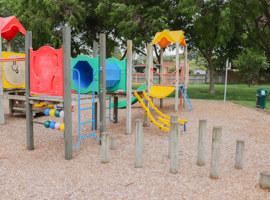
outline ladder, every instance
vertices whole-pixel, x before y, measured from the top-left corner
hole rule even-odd
[[[184,86],[186,85],[181,85],[180,84],[179,89],[183,97],[189,111],[190,112],[192,110],[194,110],[189,98],[186,91]]]

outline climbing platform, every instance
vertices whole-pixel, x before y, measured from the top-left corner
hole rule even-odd
[[[169,132],[170,130],[170,117],[166,115],[165,115],[155,107],[151,100],[148,97],[145,91],[143,90],[142,94],[145,99],[145,101],[148,101],[150,105],[151,109],[149,109],[145,106],[144,101],[136,91],[134,93],[135,97],[138,99],[139,103],[144,109],[146,113],[150,119],[151,123],[152,123],[158,127],[160,128],[158,129],[164,130]],[[179,122],[181,126],[184,126],[184,131],[186,131],[186,124],[188,121],[189,120],[184,120],[178,119],[178,123]],[[151,111],[156,111],[157,115],[158,113],[160,117],[156,118],[156,119],[152,116]],[[160,122],[157,122],[158,121]]]
[[[184,86],[186,85],[181,85],[180,84],[179,89],[183,97],[189,111],[190,112],[192,110],[194,110],[189,98],[186,91]]]

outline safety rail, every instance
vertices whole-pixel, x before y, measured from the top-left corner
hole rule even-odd
[[[141,76],[145,76],[145,73],[133,73],[134,76],[135,74],[135,83],[132,83],[132,85],[140,85],[145,83],[147,82],[138,82],[138,75]]]
[[[177,71],[175,71],[172,73],[171,74],[161,73],[156,72],[154,69],[150,68],[151,71],[158,75],[163,75],[163,83],[161,84],[155,84],[158,86],[163,86],[170,85],[174,84],[177,80],[177,75],[178,75]],[[175,78],[171,83],[167,84],[166,85],[166,80],[165,76],[170,76],[170,77],[174,75],[175,73]],[[150,78],[150,82],[154,83],[154,81],[152,79],[153,76],[151,72]]]

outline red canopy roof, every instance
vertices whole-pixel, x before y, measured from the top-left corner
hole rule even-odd
[[[15,16],[10,16],[12,17],[1,18],[0,16],[0,23],[1,35],[4,39],[8,40],[12,40],[17,34],[19,30],[24,36],[26,31],[19,21],[17,19]]]

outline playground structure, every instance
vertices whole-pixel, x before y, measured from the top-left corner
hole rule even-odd
[[[35,51],[32,48],[32,33],[28,31],[25,32],[25,58],[18,57],[4,58],[0,61],[5,62],[9,61],[13,62],[25,61],[25,70],[24,68],[25,80],[23,94],[10,96],[0,94],[1,101],[4,98],[25,101],[26,111],[27,141],[27,148],[30,150],[34,149],[34,142],[33,123],[41,124],[48,128],[64,131],[65,139],[65,159],[72,159],[72,150],[78,147],[82,139],[91,136],[96,140],[102,139],[96,136],[97,126],[100,126],[100,135],[106,131],[106,119],[109,118],[111,122],[117,122],[118,97],[122,96],[126,97],[126,134],[131,134],[131,107],[132,103],[138,100],[141,105],[142,101],[138,95],[132,99],[131,81],[132,77],[131,69],[132,63],[132,41],[129,40],[127,44],[127,58],[122,61],[113,58],[105,59],[106,42],[104,33],[100,35],[100,55],[97,55],[97,44],[94,42],[94,58],[85,55],[81,55],[76,58],[70,58],[70,27],[63,27],[63,37],[64,39],[62,49],[55,49],[49,46],[43,46]],[[170,126],[169,121],[169,117],[161,113],[153,104],[144,91],[142,92],[148,104],[153,108],[145,111],[153,124],[157,125],[160,129],[168,131]],[[48,109],[45,110],[45,115],[55,117],[59,117],[60,109],[64,111],[66,115],[62,114],[64,123],[47,121],[43,123],[34,121],[33,114],[37,109],[38,106],[43,106],[44,101]],[[71,106],[78,105],[79,139],[78,144],[72,148],[72,121]],[[164,98],[174,91],[174,87],[165,87],[156,85],[147,90],[151,98]],[[81,122],[81,111],[92,109],[93,120]],[[81,126],[88,123],[92,123],[93,133],[81,136]],[[109,100],[109,106],[111,102],[111,97],[106,99],[106,94],[114,97],[114,119],[111,119],[111,106],[106,108],[106,100]],[[163,124],[161,125],[155,122],[150,112],[151,110],[155,110],[160,116],[157,120]],[[100,102],[100,124],[97,124],[97,102]],[[186,131],[186,126],[187,120],[179,120]],[[81,108],[81,105],[90,103],[92,106],[85,108]],[[71,89],[76,90],[77,94],[71,94]],[[118,55],[118,50],[116,47],[114,55]],[[146,86],[152,83],[149,78]],[[107,109],[109,109],[109,117],[106,116]],[[14,71],[12,66],[9,68]]]

